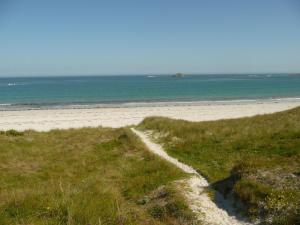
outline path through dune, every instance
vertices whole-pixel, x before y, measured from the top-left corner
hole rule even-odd
[[[245,221],[240,218],[234,213],[234,209],[229,205],[221,195],[218,196],[218,203],[222,205],[224,209],[220,208],[210,199],[205,190],[209,185],[206,179],[199,175],[196,170],[189,166],[168,155],[159,144],[154,143],[147,134],[144,133],[133,128],[131,128],[134,133],[143,141],[150,151],[158,155],[176,166],[185,172],[194,175],[191,178],[184,180],[185,189],[184,193],[188,201],[188,203],[193,212],[195,212],[199,220],[203,221],[206,225],[247,225],[252,224]],[[230,215],[227,213],[230,212]]]

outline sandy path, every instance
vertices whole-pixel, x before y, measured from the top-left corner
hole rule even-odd
[[[177,119],[182,119],[190,121],[202,121],[222,119],[235,118],[276,112],[289,109],[300,105],[300,100],[292,102],[278,102],[274,101],[270,102],[229,103],[223,104],[219,103],[215,103],[204,105],[191,105],[196,103],[188,103],[189,105],[147,106],[141,107],[107,108],[79,109],[62,109],[40,110],[6,111],[0,111],[0,130],[14,129],[19,130],[32,129],[40,131],[46,131],[57,128],[61,129],[87,127],[95,127],[99,126],[112,127],[120,127],[130,125],[135,125],[141,122],[145,117],[154,116],[162,116]]]
[[[210,199],[204,189],[209,186],[207,180],[197,173],[196,170],[189,166],[180,162],[176,159],[170,156],[165,152],[161,146],[155,143],[150,139],[148,135],[144,133],[133,128],[131,129],[134,133],[141,138],[141,139],[149,149],[152,152],[158,155],[176,166],[185,172],[191,174],[195,174],[189,179],[185,180],[185,195],[193,212],[195,212],[199,220],[203,221],[207,225],[247,225],[252,223],[243,221],[234,214],[234,210],[230,207],[222,197],[223,196],[218,196],[218,202],[223,205],[226,211],[220,208]],[[230,215],[226,212],[230,212]]]

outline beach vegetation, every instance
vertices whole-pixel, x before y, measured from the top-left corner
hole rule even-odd
[[[168,154],[193,167],[210,182],[212,188],[222,193],[225,197],[235,199],[236,204],[243,214],[255,219],[260,218],[262,223],[291,225],[300,223],[300,107],[286,111],[272,114],[236,119],[200,122],[191,122],[159,117],[146,118],[139,126],[140,129],[150,130],[154,133],[153,137],[164,146]]]
[[[5,131],[0,131],[0,135],[15,136],[21,136],[25,133],[23,132],[12,129]]]
[[[25,132],[11,131],[1,132],[0,140],[0,224],[57,224],[79,225],[86,224],[130,225],[139,224],[151,225],[168,224],[196,224],[194,216],[187,206],[185,200],[174,183],[175,181],[187,177],[179,169],[150,153],[133,133],[127,128],[116,129],[102,128],[81,128],[83,129],[54,130],[47,132],[23,131]]]

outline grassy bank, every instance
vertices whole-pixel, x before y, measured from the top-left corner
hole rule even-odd
[[[169,154],[194,167],[210,181],[213,187],[221,191],[225,195],[229,194],[242,201],[245,207],[244,211],[249,215],[255,217],[262,216],[266,223],[279,224],[300,224],[300,218],[300,107],[288,111],[272,114],[239,119],[223,120],[207,122],[190,122],[157,117],[147,118],[140,125],[140,129],[154,130],[159,141],[164,144]]]
[[[185,176],[179,170],[149,153],[144,147],[127,128],[121,129],[86,128],[84,129],[56,130],[49,132],[38,132],[30,131],[22,132],[12,131],[0,132],[0,224],[81,224],[162,224],[192,224],[193,216],[188,209],[182,197],[178,193],[177,189],[171,183]]]

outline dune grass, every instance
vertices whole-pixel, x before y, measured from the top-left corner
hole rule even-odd
[[[148,152],[129,129],[83,128],[84,129],[55,130],[48,132],[37,132],[31,131],[19,132],[12,130],[0,133],[0,224],[67,224],[72,225],[78,224],[82,225],[93,224],[116,224],[120,225],[133,224],[194,224],[194,217],[187,207],[183,198],[174,186],[173,181],[183,178],[184,174],[176,168]]]
[[[247,118],[202,122],[190,122],[158,117],[147,118],[138,126],[142,129],[153,130],[159,142],[163,143],[169,154],[194,167],[210,181],[214,187],[226,195],[230,194],[241,201],[245,207],[245,212],[252,217],[262,217],[266,223],[279,224],[300,224],[300,107],[287,111],[268,115],[264,115]]]

